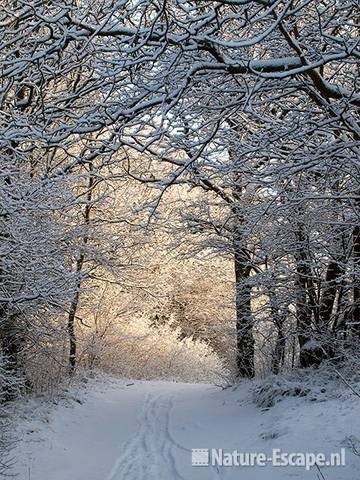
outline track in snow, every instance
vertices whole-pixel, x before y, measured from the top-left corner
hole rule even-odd
[[[109,475],[106,480],[147,480],[151,479],[162,480],[185,480],[183,476],[178,471],[173,450],[178,449],[187,450],[172,439],[169,431],[170,413],[173,405],[171,397],[164,395],[155,396],[150,394],[146,398],[138,422],[138,430],[130,440],[125,445],[121,455],[115,463]]]

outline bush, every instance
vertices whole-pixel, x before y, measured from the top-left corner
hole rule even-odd
[[[219,357],[208,344],[202,341],[183,336],[180,328],[174,328],[170,321],[159,328],[153,326],[148,318],[143,316],[134,318],[131,322],[116,324],[106,336],[96,339],[92,336],[85,340],[84,351],[88,353],[84,355],[85,367],[87,358],[92,357],[92,366],[114,374],[118,374],[129,378],[171,380],[187,382],[221,382],[228,374]],[[93,362],[94,355],[97,362]]]
[[[0,477],[5,476],[10,474],[14,461],[12,453],[16,442],[16,438],[13,432],[13,426],[12,426],[9,414],[9,403],[5,401],[8,395],[15,396],[19,393],[21,386],[21,382],[11,371],[4,357],[0,355]]]

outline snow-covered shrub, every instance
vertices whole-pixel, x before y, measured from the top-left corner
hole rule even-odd
[[[16,439],[13,432],[13,429],[9,415],[9,404],[5,401],[10,392],[13,396],[21,389],[21,383],[20,379],[16,377],[10,369],[8,363],[4,357],[0,355],[0,477],[6,476],[11,473],[11,468],[14,462],[12,454],[13,448],[16,442]]]
[[[26,378],[33,394],[48,394],[50,395],[57,394],[62,387],[65,381],[68,381],[67,354],[67,341],[65,333],[59,329],[54,332],[54,337],[50,339],[39,339],[35,346],[27,350],[24,360]]]
[[[97,361],[91,365],[109,372],[131,378],[171,380],[189,382],[221,382],[228,374],[217,354],[204,342],[183,336],[180,328],[174,328],[170,322],[157,328],[152,325],[151,320],[144,316],[139,316],[126,323],[122,323],[112,326],[111,330],[106,337],[99,338],[98,343],[94,342],[94,338],[89,339],[89,344],[84,346],[93,357],[95,348],[98,349]]]
[[[281,400],[285,397],[305,397],[310,391],[307,387],[302,386],[300,382],[290,381],[284,378],[274,377],[270,377],[256,386],[253,392],[254,401],[259,407],[264,408],[271,407]]]
[[[353,394],[358,390],[360,395],[360,377],[354,369],[354,365],[347,363],[335,366],[330,363],[323,365],[319,368],[298,369],[281,376],[270,376],[263,380],[257,381],[253,389],[253,400],[259,407],[264,408],[270,407],[288,397],[305,397],[309,401],[322,401],[332,398],[338,398]]]

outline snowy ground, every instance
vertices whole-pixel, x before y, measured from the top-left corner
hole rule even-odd
[[[263,480],[299,479],[354,480],[359,478],[360,458],[346,448],[346,467],[323,467],[321,474],[315,467],[308,471],[301,467],[275,467],[269,464],[263,467],[200,467],[191,465],[191,448],[221,448],[225,451],[264,452],[270,455],[273,448],[279,448],[286,452],[337,452],[351,440],[356,443],[360,434],[359,398],[349,393],[340,401],[338,397],[328,400],[295,397],[284,400],[265,410],[254,405],[249,392],[250,384],[224,390],[211,385],[137,381],[131,385],[122,380],[109,379],[105,381],[91,381],[86,390],[77,392],[75,396],[78,400],[62,400],[56,405],[32,401],[21,407],[18,420],[22,440],[16,449],[18,480],[205,480],[212,479]]]

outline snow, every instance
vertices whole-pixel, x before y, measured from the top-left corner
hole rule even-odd
[[[225,389],[210,385],[161,382],[130,381],[107,378],[103,380],[91,380],[86,388],[71,392],[66,398],[55,403],[32,400],[18,407],[18,430],[23,437],[16,448],[18,480],[25,480],[191,480],[220,479],[255,480],[308,479],[321,478],[317,470],[306,471],[303,467],[274,467],[269,464],[264,467],[192,467],[191,462],[191,448],[221,448],[225,451],[262,452],[269,454],[274,447],[287,452],[339,452],[341,447],[346,447],[346,467],[324,467],[322,472],[326,480],[355,480],[360,466],[360,458],[350,451],[349,442],[357,444],[360,435],[359,398],[351,392],[341,396],[321,397],[316,402],[313,396],[285,398],[275,403],[273,407],[260,409],[252,400],[254,385],[247,381],[238,386]]]

